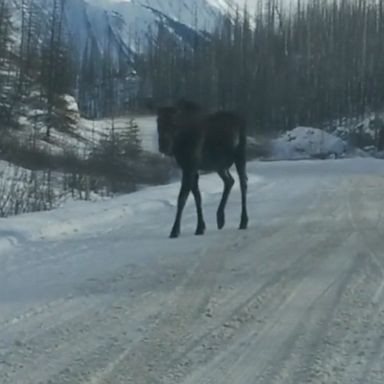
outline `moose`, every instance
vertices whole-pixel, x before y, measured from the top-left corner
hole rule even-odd
[[[182,214],[188,196],[191,191],[195,200],[197,215],[197,225],[195,234],[200,235],[204,234],[206,227],[204,220],[202,208],[202,201],[198,183],[199,179],[199,171],[213,171],[218,173],[224,184],[223,194],[216,215],[218,229],[222,229],[225,224],[225,208],[234,180],[229,170],[234,163],[239,177],[241,192],[241,216],[239,229],[246,229],[248,224],[246,196],[247,191],[246,156],[246,127],[245,120],[236,113],[227,111],[207,112],[198,104],[188,100],[182,99],[172,106],[164,106],[157,109],[157,126],[159,151],[168,156],[174,157],[182,172],[182,181],[177,203],[177,211],[174,223],[170,235],[171,239],[179,237]]]

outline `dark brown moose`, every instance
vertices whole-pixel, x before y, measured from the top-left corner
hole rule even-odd
[[[220,111],[212,113],[205,112],[198,104],[187,100],[179,100],[176,104],[170,107],[162,107],[157,109],[157,123],[159,150],[163,154],[174,157],[182,172],[181,188],[178,197],[176,218],[170,234],[171,238],[179,237],[182,212],[190,191],[193,195],[195,200],[197,213],[197,226],[195,234],[200,235],[204,234],[206,228],[203,216],[201,196],[198,183],[199,175],[199,170],[217,172],[224,183],[224,191],[217,212],[217,225],[219,229],[223,229],[225,222],[225,215],[224,211],[234,180],[229,171],[230,168],[234,163],[239,177],[241,192],[241,217],[239,229],[247,229],[248,219],[246,203],[247,186],[246,163],[246,125],[244,119],[234,112]]]

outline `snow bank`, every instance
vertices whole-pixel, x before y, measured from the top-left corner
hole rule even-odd
[[[346,144],[342,139],[336,136],[319,129],[310,127],[298,127],[271,141],[271,157],[275,159],[282,160],[307,159],[314,158],[326,158],[339,157],[343,156],[346,150]]]
[[[139,224],[141,219],[153,215],[158,215],[159,210],[168,209],[173,210],[169,215],[171,219],[176,208],[177,197],[179,192],[180,184],[179,180],[168,185],[149,187],[139,191],[111,199],[107,198],[96,201],[76,201],[69,199],[56,209],[51,211],[39,212],[19,215],[0,220],[0,252],[5,248],[27,240],[50,239],[55,239],[77,234],[105,233],[113,230],[120,226],[125,226],[130,222]],[[205,200],[210,196],[214,196],[218,203],[223,189],[222,182],[216,174],[201,175],[200,183],[203,200]],[[250,186],[261,182],[262,178],[250,172],[248,182]],[[187,205],[194,204],[192,196],[189,197]],[[237,180],[233,191],[240,190]],[[257,162],[249,165],[257,170]]]
[[[52,210],[81,198],[85,193],[66,185],[65,175],[60,172],[52,172],[49,174],[43,170],[34,171],[0,160],[0,218],[6,217],[6,218],[31,212]],[[103,197],[95,193],[91,192],[88,198],[92,201],[103,199]],[[4,239],[2,234],[10,229],[6,226],[2,229],[0,225],[0,249],[1,244]]]
[[[358,122],[354,122],[339,126],[335,129],[334,134],[341,138],[350,144],[351,147],[363,149],[372,155],[376,155],[376,152],[384,150],[384,117],[379,114],[373,114]]]

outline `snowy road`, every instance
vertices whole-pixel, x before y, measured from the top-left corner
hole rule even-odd
[[[384,380],[384,163],[376,160],[356,159],[334,161],[255,163],[249,165],[249,199],[250,229],[243,232],[237,230],[240,211],[240,196],[238,188],[233,190],[227,210],[227,226],[222,232],[216,231],[214,220],[221,189],[220,180],[214,175],[205,176],[201,182],[208,233],[203,237],[193,237],[195,218],[193,202],[189,201],[184,217],[181,237],[175,241],[167,238],[173,218],[178,184],[149,189],[106,202],[74,204],[58,211],[24,216],[0,221],[0,384],[7,384],[124,384],[209,384],[296,384],[309,383],[382,384]]]

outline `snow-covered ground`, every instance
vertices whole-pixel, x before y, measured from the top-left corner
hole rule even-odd
[[[131,116],[124,116],[116,118],[113,123],[114,126],[117,131],[127,129],[131,121],[138,125],[141,143],[144,151],[155,153],[158,153],[158,149],[156,125],[156,116],[152,115],[133,115]],[[112,119],[102,119],[93,121],[85,119],[80,119],[78,131],[80,136],[87,140],[87,142],[95,143],[101,139],[103,135],[107,134],[111,129],[112,123]]]
[[[94,120],[87,119],[76,116],[74,120],[73,129],[69,132],[65,132],[52,129],[50,136],[50,142],[46,142],[46,128],[43,124],[39,129],[36,141],[36,147],[42,150],[52,154],[74,153],[81,157],[87,156],[89,152],[100,140],[110,133],[113,125],[116,132],[127,130],[130,124],[137,124],[140,138],[143,150],[154,153],[158,153],[157,146],[156,119],[155,115],[128,115],[118,117],[113,120],[109,118]],[[22,128],[17,134],[20,141],[30,142],[30,139],[33,134],[33,125],[30,120],[21,118]],[[30,111],[31,117],[37,111],[35,110]]]
[[[2,384],[160,383],[281,384],[316,383],[381,384],[384,380],[384,300],[383,211],[384,169],[382,161],[371,159],[259,163],[249,163],[249,202],[250,226],[247,231],[237,231],[240,213],[240,196],[237,183],[229,199],[226,228],[222,231],[215,230],[215,213],[223,186],[217,175],[204,175],[201,184],[208,232],[202,237],[194,237],[195,213],[192,199],[187,205],[182,225],[182,236],[175,241],[167,238],[174,216],[179,183],[152,188],[104,202],[76,202],[51,212],[24,215],[0,221],[0,234],[3,245],[0,252],[0,380]]]

